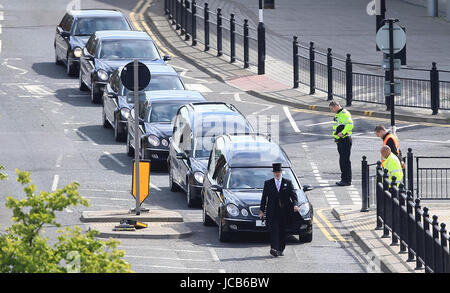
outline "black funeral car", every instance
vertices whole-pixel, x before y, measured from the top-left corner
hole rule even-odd
[[[90,36],[97,31],[102,30],[120,30],[131,31],[132,27],[124,14],[117,10],[97,9],[88,9],[84,10],[72,10],[66,13],[60,23],[56,28],[56,32],[54,41],[55,55],[55,60],[56,64],[65,64],[68,76],[77,76],[79,73],[79,59],[86,44]]]
[[[147,33],[138,31],[98,31],[89,38],[80,58],[80,73],[79,82],[80,90],[91,90],[91,102],[100,104],[104,89],[113,71],[119,67],[127,64],[135,59],[139,59],[140,62],[152,62],[158,64],[165,64],[164,60],[170,60],[169,56],[162,57],[158,49],[152,39]]]
[[[171,191],[183,190],[186,194],[187,199],[187,203],[189,207],[197,206],[200,202],[200,194],[203,184],[204,175],[206,170],[210,151],[216,137],[228,133],[249,133],[253,132],[253,128],[249,122],[233,105],[220,102],[206,102],[204,103],[192,103],[184,106],[179,109],[174,122],[173,134],[169,146],[168,168],[169,174],[169,183]]]
[[[103,128],[114,128],[114,136],[116,141],[125,141],[127,134],[127,121],[129,114],[134,102],[134,97],[131,92],[124,87],[121,81],[120,75],[123,68],[123,66],[117,69],[112,73],[109,81],[105,87],[103,97],[103,107],[102,116]],[[143,91],[143,92],[167,90],[168,91],[185,91],[185,86],[178,73],[171,66],[160,64],[156,64],[149,62],[144,62],[150,70],[152,78],[148,86]],[[142,102],[145,102],[145,94],[143,100]]]
[[[205,98],[198,92],[185,90],[185,91],[176,90],[174,91],[158,91],[146,92],[147,96],[147,100],[144,104],[143,111],[144,119],[140,121],[139,136],[141,138],[140,149],[140,157],[145,160],[149,160],[153,163],[166,165],[169,151],[169,140],[172,135],[173,127],[173,122],[179,108],[184,105],[194,102],[206,102]],[[135,117],[133,108],[128,119],[127,153],[130,157],[134,154],[135,146],[135,129]]]
[[[298,198],[299,212],[292,212],[286,233],[299,235],[299,241],[304,242],[312,241],[313,208],[304,192],[312,189],[309,185],[301,186],[293,170],[290,160],[280,146],[263,135],[253,134],[250,135],[225,135],[217,137],[210,153],[207,172],[205,176],[202,190],[203,208],[203,221],[205,225],[218,225],[219,237],[220,241],[227,241],[234,238],[240,232],[267,232],[267,228],[259,224],[259,213],[263,187],[266,180],[273,178],[272,163],[277,162],[282,164],[284,178],[291,180]]]

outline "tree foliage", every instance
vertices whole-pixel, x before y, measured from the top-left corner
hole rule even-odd
[[[12,210],[12,225],[0,237],[0,272],[34,273],[38,272],[53,273],[59,272],[106,273],[131,272],[130,264],[123,260],[124,252],[116,249],[119,242],[112,239],[106,240],[100,240],[95,237],[99,232],[92,230],[84,234],[78,226],[72,228],[68,227],[58,230],[57,242],[50,246],[48,239],[42,235],[43,229],[50,226],[62,227],[56,220],[56,212],[63,211],[70,206],[82,205],[88,206],[88,201],[81,197],[78,191],[79,184],[75,182],[53,192],[42,192],[36,193],[36,186],[32,183],[29,172],[16,170],[17,180],[24,187],[25,199],[19,199],[7,196],[6,207]],[[0,173],[0,180],[6,179],[6,175]],[[4,169],[0,165],[0,170]]]

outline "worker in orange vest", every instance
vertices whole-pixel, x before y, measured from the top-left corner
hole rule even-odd
[[[405,164],[403,159],[399,145],[399,141],[396,135],[386,130],[386,128],[382,125],[377,125],[375,128],[375,135],[383,140],[383,146],[387,145],[388,146],[390,147],[392,153],[396,155],[401,163],[403,169],[405,168]],[[382,164],[384,162],[383,158],[382,160]]]

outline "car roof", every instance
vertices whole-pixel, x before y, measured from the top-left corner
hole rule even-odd
[[[153,40],[146,32],[138,31],[115,30],[114,30],[106,30],[102,31],[96,31],[95,34],[98,38],[105,39],[138,39]]]
[[[71,15],[75,17],[93,16],[98,17],[103,17],[120,16],[124,16],[124,15],[121,11],[112,9],[82,9],[80,10],[72,10],[68,12]]]
[[[201,102],[206,100],[205,98],[200,92],[187,90],[162,90],[158,91],[150,91],[146,92],[147,99],[151,102],[170,101],[187,101],[192,102],[197,101]]]
[[[234,135],[226,134],[226,135],[219,136],[225,139],[224,156],[226,157],[227,163],[230,167],[272,167],[272,163],[281,163],[283,167],[291,167],[290,161],[286,154],[278,144],[268,139],[265,135],[257,134],[242,134]]]

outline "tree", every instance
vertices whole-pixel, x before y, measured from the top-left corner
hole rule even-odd
[[[8,272],[33,273],[40,272],[51,273],[62,272],[105,273],[132,272],[129,264],[123,260],[124,252],[116,249],[119,242],[111,239],[105,241],[95,238],[98,232],[91,230],[84,234],[77,225],[73,228],[67,227],[63,230],[59,230],[56,244],[50,245],[47,238],[42,235],[42,229],[47,226],[62,227],[56,220],[55,212],[64,210],[70,206],[83,205],[88,207],[89,202],[78,193],[79,184],[75,182],[53,192],[42,192],[36,193],[36,186],[32,183],[29,172],[15,170],[18,176],[17,181],[24,186],[26,198],[21,200],[11,197],[7,197],[6,207],[12,210],[13,214],[12,219],[13,223],[0,238],[0,272],[4,273]],[[4,180],[7,176],[0,172],[0,180]],[[0,165],[0,170],[4,169]]]

